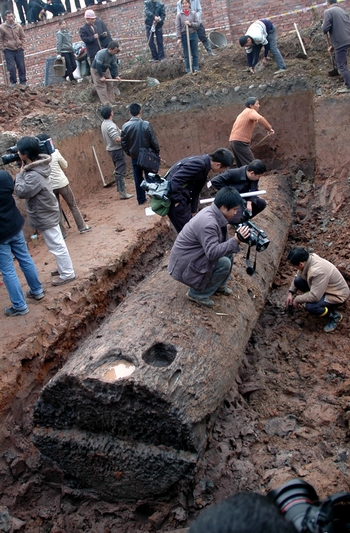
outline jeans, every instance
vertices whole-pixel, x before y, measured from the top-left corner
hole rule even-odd
[[[26,24],[25,16],[27,15],[27,0],[16,0],[16,4],[18,12],[21,22],[22,26]]]
[[[9,74],[11,84],[17,84],[16,65],[18,70],[19,80],[21,84],[26,84],[26,72],[24,58],[24,54],[23,50],[13,50],[5,49],[4,52],[7,67]]]
[[[68,279],[74,276],[74,271],[71,259],[66,245],[63,238],[59,225],[58,224],[52,228],[46,230],[42,230],[41,232],[49,251],[55,256],[57,267],[58,272],[61,279]]]
[[[335,62],[338,70],[344,80],[345,86],[350,89],[350,72],[348,68],[347,59],[347,53],[349,48],[349,44],[335,50]]]
[[[135,185],[138,204],[141,205],[146,202],[146,196],[145,191],[140,187],[142,180],[147,179],[148,175],[137,163],[137,159],[132,158],[132,162],[134,178]],[[143,172],[144,174],[144,178],[143,177]]]
[[[162,27],[156,28],[155,32],[151,32],[151,28],[146,26],[146,33],[149,46],[152,56],[153,60],[160,60],[164,59],[163,36],[162,31]],[[156,46],[154,40],[154,36],[156,37],[157,47]]]
[[[335,306],[325,301],[325,294],[318,302],[306,303],[305,306],[306,309],[310,314],[319,316],[324,314],[326,308],[328,308],[330,312]],[[310,291],[310,288],[306,280],[305,280],[300,276],[296,276],[294,280],[294,284],[297,289],[304,293]]]
[[[190,40],[190,51],[192,58],[192,68],[195,72],[199,70],[198,51],[198,38],[197,31],[189,34]],[[185,62],[186,73],[189,73],[190,71],[189,54],[186,34],[182,34],[181,38],[182,40],[182,44]]]
[[[269,44],[270,50],[277,64],[278,69],[286,69],[286,66],[282,56],[277,46],[276,33],[276,29],[274,25],[273,25],[271,30],[268,35],[267,38]]]
[[[210,298],[219,288],[224,289],[231,274],[233,263],[233,254],[219,258],[214,271],[210,279],[208,284],[204,290],[200,292],[190,287],[189,294],[190,296],[199,300],[204,300]]]
[[[17,234],[0,244],[0,270],[13,307],[17,310],[25,310],[27,306],[16,270],[14,264],[13,255],[17,260],[19,265],[33,294],[39,294],[43,292],[42,286],[38,278],[37,270],[33,260],[29,253],[22,229]]]

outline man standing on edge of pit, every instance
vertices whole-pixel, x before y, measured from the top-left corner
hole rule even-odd
[[[17,83],[16,66],[18,70],[19,81],[21,85],[27,85],[26,74],[26,70],[24,56],[24,48],[25,36],[23,28],[15,20],[14,14],[10,11],[5,12],[6,19],[4,23],[0,25],[0,49],[3,50],[10,79],[10,85],[14,87]]]
[[[338,90],[338,93],[345,93],[350,92],[350,73],[347,62],[347,53],[350,46],[350,21],[349,14],[343,9],[338,6],[336,6],[337,0],[327,0],[327,8],[324,14],[324,17],[322,29],[325,34],[329,34],[332,45],[329,49],[330,52],[335,51],[335,61],[337,69],[344,79],[345,87]]]
[[[250,97],[245,101],[246,109],[238,115],[233,125],[229,139],[232,151],[235,157],[237,168],[248,164],[255,159],[250,147],[251,140],[256,123],[258,123],[266,129],[269,135],[273,135],[275,132],[270,124],[263,116],[258,113],[260,106],[259,100],[255,97]]]
[[[164,4],[157,0],[146,0],[144,4],[144,8],[146,32],[147,38],[153,61],[160,61],[164,59],[163,34],[162,29],[166,15]],[[156,39],[157,47],[154,41],[154,36]]]

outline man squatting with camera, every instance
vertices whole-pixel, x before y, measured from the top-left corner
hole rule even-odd
[[[187,157],[179,161],[171,167],[165,177],[171,184],[171,203],[168,215],[178,234],[197,211],[200,192],[206,183],[208,175],[211,169],[215,173],[225,170],[233,165],[233,156],[231,152],[225,148],[219,148],[211,154],[206,154],[199,156],[195,156]]]
[[[349,297],[349,288],[345,280],[337,268],[328,261],[320,257],[314,253],[310,253],[303,248],[294,248],[289,253],[287,257],[291,264],[296,266],[299,272],[291,284],[286,302],[286,308],[292,306],[297,309],[299,305],[304,304],[308,312],[319,317],[326,317],[330,320],[324,327],[324,332],[329,332],[334,331],[337,326],[341,321],[343,317],[335,308],[344,303]],[[295,296],[299,289],[303,294]]]
[[[190,287],[187,293],[188,299],[200,305],[213,308],[214,302],[209,298],[216,293],[227,295],[231,295],[233,291],[226,285],[231,273],[233,262],[233,254],[240,251],[239,242],[249,237],[250,233],[249,228],[245,226],[238,229],[235,237],[229,238],[227,226],[228,222],[235,214],[242,203],[241,196],[234,187],[224,187],[219,191],[210,207],[203,209],[185,225],[177,237],[170,254],[168,269],[169,274],[176,280]]]

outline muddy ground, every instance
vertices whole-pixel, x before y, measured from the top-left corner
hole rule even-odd
[[[221,408],[213,434],[192,486],[184,483],[165,496],[136,502],[104,503],[90,494],[66,483],[61,472],[36,452],[30,442],[32,428],[31,409],[43,385],[63,363],[80,340],[86,337],[144,277],[156,267],[174,237],[165,219],[144,216],[144,207],[138,207],[135,200],[119,201],[115,188],[97,188],[93,195],[78,200],[81,210],[93,231],[80,236],[72,223],[67,242],[77,273],[77,281],[62,288],[51,288],[50,272],[55,266],[39,236],[39,246],[31,249],[46,291],[46,298],[40,302],[29,303],[31,312],[24,317],[9,319],[0,315],[1,385],[1,484],[2,528],[6,532],[13,516],[12,527],[20,531],[63,533],[83,531],[128,533],[151,530],[168,531],[186,527],[202,508],[240,490],[268,491],[297,476],[313,484],[321,498],[340,490],[349,491],[350,446],[349,441],[350,404],[349,305],[344,306],[344,320],[334,333],[324,335],[322,319],[311,318],[302,308],[292,314],[285,312],[284,303],[293,269],[283,260],[264,310],[249,343],[237,382]],[[336,203],[319,201],[323,183],[317,175],[293,175],[295,215],[288,245],[306,246],[335,263],[350,282],[350,257],[348,207],[350,186],[347,180],[338,185]],[[275,69],[272,62],[253,78],[247,71],[242,51],[233,44],[213,58],[204,57],[198,76],[182,76],[180,58],[170,58],[158,65],[141,65],[130,77],[155,76],[162,82],[156,105],[165,105],[175,96],[187,99],[186,105],[194,105],[200,95],[243,85],[268,83]],[[71,115],[95,113],[99,105],[88,82],[84,80],[77,99],[76,87],[27,88],[23,91],[0,87],[4,107],[0,113],[0,123],[7,132],[34,133],[53,113],[61,123]],[[334,94],[342,84],[341,79],[326,77],[331,64],[323,37],[316,25],[303,31],[309,59],[295,58],[299,50],[296,37],[289,35],[280,39],[280,48],[286,59],[288,72],[279,76],[293,84],[298,77],[305,78],[317,97]],[[153,89],[125,86],[118,100],[122,108],[132,99],[151,101]],[[8,305],[6,290],[0,285],[0,308]],[[127,190],[133,191],[131,176],[127,180]],[[133,275],[122,275],[121,264]]]

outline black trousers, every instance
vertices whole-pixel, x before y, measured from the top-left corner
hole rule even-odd
[[[76,63],[74,54],[71,52],[62,52],[62,54],[61,54],[65,59],[67,75],[68,75],[70,80],[73,81],[74,79],[73,72],[75,71],[76,67]]]

